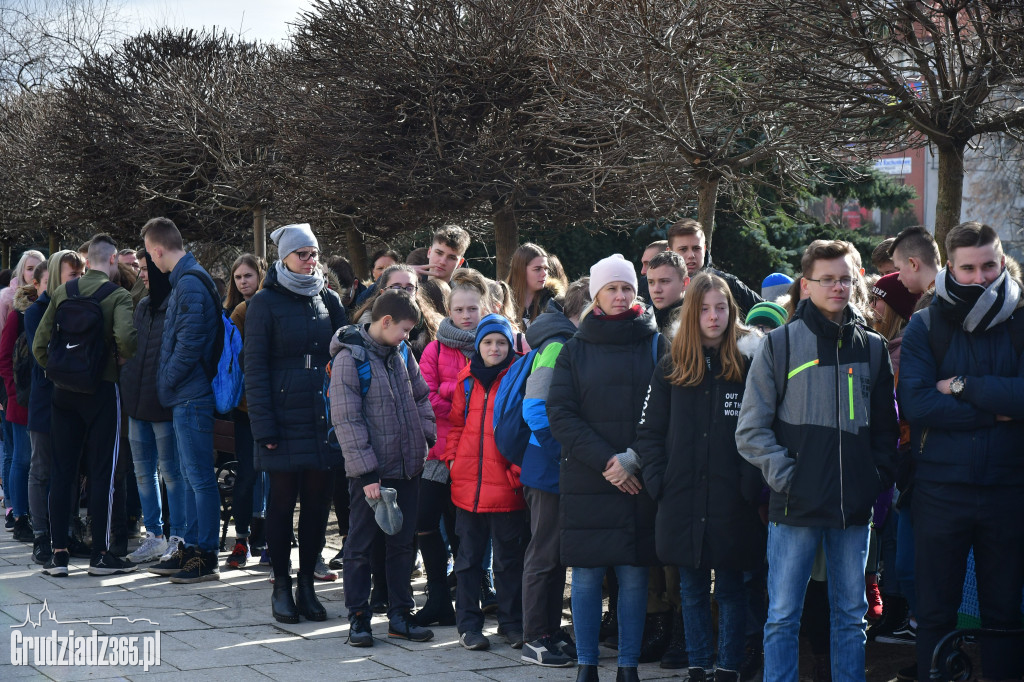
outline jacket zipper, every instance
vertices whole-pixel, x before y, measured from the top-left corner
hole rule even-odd
[[[846,530],[844,496],[842,442],[841,411],[841,378],[839,360],[839,353],[841,346],[841,338],[837,341],[836,350],[836,412],[837,420],[836,424],[838,432],[839,441],[840,491],[840,513],[842,521],[842,528]],[[852,390],[852,375],[850,380],[851,392]],[[851,419],[853,408],[851,403]]]
[[[482,480],[484,461],[484,443],[486,438],[485,433],[485,427],[490,388],[485,391],[483,409],[480,424],[480,442],[478,456],[478,479],[473,511],[475,514],[478,510],[482,485]]]
[[[854,397],[853,378],[853,371],[852,366],[848,368],[848,389],[849,411],[849,419],[854,422],[855,419]]]

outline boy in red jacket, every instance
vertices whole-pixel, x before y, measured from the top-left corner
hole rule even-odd
[[[519,467],[506,460],[496,448],[493,431],[493,404],[502,378],[516,356],[512,352],[513,334],[510,324],[504,317],[492,314],[482,318],[477,328],[476,351],[467,367],[459,375],[460,390],[455,391],[450,417],[451,424],[444,459],[451,467],[452,501],[456,508],[456,530],[460,543],[455,565],[458,582],[456,601],[456,618],[461,644],[470,651],[488,649],[489,641],[482,633],[484,617],[479,602],[483,558],[490,538],[493,549],[493,572],[498,601],[499,630],[513,648],[522,648],[522,580],[527,518],[525,501],[519,477]]]

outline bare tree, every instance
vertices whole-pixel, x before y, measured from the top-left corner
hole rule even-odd
[[[759,96],[780,106],[794,104],[835,117],[860,131],[849,135],[851,145],[881,128],[890,130],[903,146],[933,145],[938,154],[939,176],[935,236],[943,251],[946,232],[960,221],[964,181],[964,150],[990,132],[1021,138],[1024,119],[1024,3],[1001,0],[925,0],[907,3],[878,0],[721,0],[731,13],[766,46],[757,59],[759,68],[768,75]]]

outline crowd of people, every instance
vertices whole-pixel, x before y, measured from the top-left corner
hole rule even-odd
[[[427,249],[372,254],[372,281],[361,282],[346,258],[323,254],[309,224],[286,225],[271,233],[279,257],[271,264],[245,253],[231,265],[225,292],[196,260],[172,220],[154,217],[141,230],[142,250],[120,250],[108,235],[97,235],[78,251],[25,251],[0,294],[0,374],[4,378],[3,473],[8,528],[48,576],[68,576],[70,555],[89,559],[88,573],[105,576],[145,569],[174,583],[201,583],[254,562],[271,567],[271,617],[283,623],[328,619],[314,584],[343,577],[350,646],[373,646],[372,616],[386,613],[389,637],[428,642],[432,625],[457,626],[460,644],[472,652],[489,648],[484,614],[496,613],[498,634],[530,664],[578,668],[577,681],[596,682],[600,645],[617,648],[618,682],[637,680],[639,662],[686,670],[691,681],[797,680],[800,635],[812,648],[815,680],[864,680],[866,641],[917,646],[917,663],[895,672],[900,680],[927,680],[935,644],[955,627],[970,552],[973,548],[982,626],[995,629],[1019,628],[1024,584],[1024,319],[1020,272],[991,227],[968,221],[949,231],[945,264],[929,231],[910,227],[874,249],[869,275],[852,243],[818,240],[805,247],[797,279],[773,272],[757,291],[712,264],[701,224],[681,219],[644,250],[639,267],[616,253],[593,264],[587,277],[570,282],[555,255],[530,242],[517,248],[504,282],[464,266],[470,235],[456,225],[438,229]],[[214,463],[215,379],[227,329],[241,334],[245,397],[228,415],[235,427],[234,544],[221,566],[218,534],[222,507]],[[986,679],[1022,679],[1022,652],[1010,638],[982,638],[980,645]],[[326,563],[323,555],[332,505],[344,548]],[[426,577],[426,600],[417,611],[410,578],[419,559]],[[572,635],[562,624],[567,569],[571,571]],[[136,518],[145,529],[136,547],[128,547]],[[79,515],[84,489],[89,523]]]

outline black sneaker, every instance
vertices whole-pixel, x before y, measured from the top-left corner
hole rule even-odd
[[[91,545],[83,541],[77,537],[72,537],[68,543],[68,551],[71,557],[78,558],[91,559],[92,556]]]
[[[33,543],[35,536],[31,526],[28,514],[24,514],[15,520],[13,531],[13,539],[18,542]]]
[[[565,629],[559,629],[552,637],[552,639],[562,653],[575,661],[578,658],[576,645],[571,637]]]
[[[511,648],[517,650],[522,648],[524,644],[524,634],[519,628],[509,628],[499,627],[498,634],[503,635]]]
[[[44,574],[56,577],[66,577],[68,573],[69,552],[65,551],[53,552],[50,559],[41,570]]]
[[[416,624],[413,620],[410,613],[406,612],[401,612],[389,620],[388,635],[391,638],[397,638],[417,642],[425,642],[431,640],[434,634],[431,630],[422,627]]]
[[[219,580],[220,574],[218,563],[218,557],[216,552],[207,552],[195,551],[185,563],[180,571],[169,578],[170,582],[178,584],[187,584]]]
[[[44,567],[52,556],[51,540],[49,535],[46,534],[34,537],[33,546],[33,562]]]
[[[351,646],[358,647],[371,647],[374,643],[371,627],[371,614],[366,611],[357,611],[349,615],[350,630],[349,635],[348,642]]]
[[[15,521],[13,513],[13,509],[9,509],[6,514],[5,519],[5,528],[8,532],[13,531],[15,525]]]
[[[179,543],[178,548],[168,559],[159,562],[151,566],[147,570],[151,573],[163,576],[172,576],[182,571],[188,559],[190,559],[196,551],[195,548],[186,548],[183,543]]]
[[[328,564],[328,567],[333,570],[341,570],[343,567],[343,550],[339,550],[337,554],[332,558]]]
[[[918,669],[916,663],[900,669],[897,673],[896,679],[905,682],[916,682],[918,678]]]
[[[467,649],[477,651],[489,649],[490,644],[489,640],[479,631],[469,631],[461,634],[459,640],[462,646]]]
[[[129,560],[118,557],[110,552],[108,552],[93,558],[90,562],[88,573],[92,575],[108,575],[127,574],[135,571],[139,568]]]
[[[916,644],[916,627],[908,619],[893,629],[892,633],[882,634],[876,637],[875,641],[879,643],[898,644],[907,644],[912,645]]]
[[[530,642],[524,643],[522,647],[521,661],[547,667],[569,667],[575,665],[575,660],[566,655],[552,637],[548,636]]]

